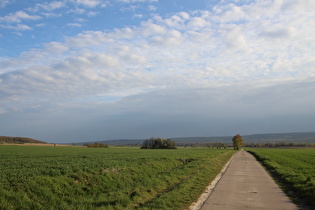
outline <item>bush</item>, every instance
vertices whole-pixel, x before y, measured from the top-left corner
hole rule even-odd
[[[93,144],[89,144],[85,145],[88,147],[99,148],[108,148],[108,145],[107,144],[95,143]]]
[[[141,149],[176,149],[176,142],[175,142],[170,139],[165,140],[161,138],[157,138],[151,137],[153,138],[147,139],[145,140],[142,145]]]

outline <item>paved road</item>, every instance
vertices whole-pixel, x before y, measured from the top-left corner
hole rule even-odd
[[[225,173],[218,183],[213,191],[210,195],[201,209],[204,210],[230,210],[235,209],[239,210],[244,209],[269,209],[267,210],[275,209],[279,210],[281,209],[285,210],[298,209],[282,191],[270,176],[266,172],[264,169],[252,155],[243,150],[235,154]]]

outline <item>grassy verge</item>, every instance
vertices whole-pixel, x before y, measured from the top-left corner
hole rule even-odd
[[[133,209],[137,208],[146,209],[184,209],[194,202],[234,153],[234,150],[222,150],[202,148],[183,148],[175,150],[141,150],[137,148],[110,148],[106,149],[78,147],[25,147],[0,145],[0,209]]]
[[[295,203],[299,204],[302,208],[309,209],[315,209],[315,149],[267,149],[246,149],[250,152],[260,161],[275,179],[285,192]]]

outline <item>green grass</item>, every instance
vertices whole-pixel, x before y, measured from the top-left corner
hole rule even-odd
[[[79,147],[56,147],[14,146],[0,145],[0,209],[132,209],[136,208],[147,209],[182,209],[186,208],[199,197],[205,188],[220,171],[224,164],[228,161],[235,151],[231,150],[222,150],[203,148],[182,148],[175,150],[141,150],[137,148],[110,148],[106,149]]]
[[[315,149],[268,149],[265,148],[261,149],[246,149],[254,154],[257,158],[275,178],[276,180],[288,195],[294,201],[302,206],[310,206],[315,207]]]

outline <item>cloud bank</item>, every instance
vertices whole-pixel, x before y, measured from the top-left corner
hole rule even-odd
[[[108,31],[84,31],[72,37],[67,37],[61,42],[49,42],[38,48],[24,52],[17,58],[0,58],[0,115],[3,119],[0,123],[10,134],[16,129],[21,131],[16,133],[28,134],[29,130],[41,138],[48,132],[52,139],[72,140],[71,133],[77,132],[82,138],[123,138],[139,138],[157,135],[174,136],[231,135],[241,130],[248,133],[287,131],[295,128],[302,131],[312,129],[308,123],[314,123],[314,108],[315,57],[314,16],[315,2],[306,0],[300,1],[293,0],[287,1],[276,0],[258,1],[242,3],[219,3],[210,10],[181,12],[164,17],[157,14],[135,26],[119,28]],[[34,21],[42,17],[22,12],[16,12],[2,18],[0,22],[12,22],[19,23],[26,19]],[[89,8],[104,6],[106,2],[95,0],[73,1],[73,3]],[[66,3],[60,1],[38,6],[48,11],[64,7]],[[20,122],[9,122],[10,127],[4,124],[14,118]],[[128,4],[136,1],[120,1]],[[37,126],[42,128],[38,131],[34,131]],[[287,119],[296,121],[290,123]],[[298,126],[304,120],[303,126]],[[48,128],[54,128],[52,133]],[[87,134],[81,134],[82,129]]]

